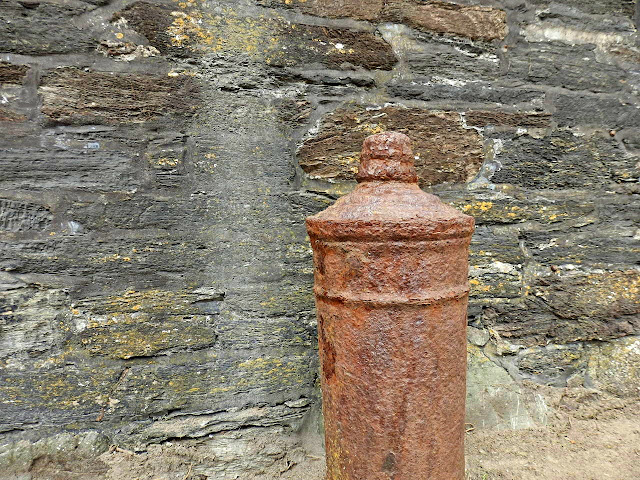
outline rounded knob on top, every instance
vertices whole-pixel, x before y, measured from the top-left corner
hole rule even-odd
[[[372,135],[364,140],[362,149],[359,169],[355,179],[359,182],[384,181],[394,181],[412,183],[417,183],[418,179],[414,163],[414,158],[409,137],[399,132],[386,132]]]

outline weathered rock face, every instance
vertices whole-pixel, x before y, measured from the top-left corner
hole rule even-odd
[[[596,388],[624,398],[638,395],[637,346],[640,330],[638,157],[640,151],[635,3],[631,1],[525,0],[520,1],[316,0],[8,1],[0,2],[0,467],[10,474],[29,471],[44,478],[64,471],[96,478],[183,478],[187,472],[209,478],[276,477],[304,457],[296,433],[317,408],[316,335],[311,256],[302,220],[351,190],[362,139],[371,133],[396,129],[411,135],[422,185],[477,220],[471,248],[469,416],[473,424],[511,428],[545,421],[544,399],[527,397],[522,380],[559,387]]]
[[[78,25],[79,19],[97,6],[89,1],[80,1],[67,4],[54,2],[7,0],[0,5],[0,50],[4,53],[11,53],[31,55],[45,55],[90,52],[97,42],[93,30]]]
[[[444,1],[434,1],[424,2],[412,0],[406,1],[393,1],[388,3],[384,12],[383,20],[404,23],[416,29],[430,33],[454,35],[471,39],[487,41],[504,39],[507,33],[506,14],[503,9],[469,5],[461,5],[456,3]]]
[[[502,39],[507,35],[506,13],[503,9],[460,4],[436,0],[425,2],[418,0],[374,0],[367,2],[355,0],[258,0],[258,4],[274,7],[289,7],[307,14],[331,18],[349,18],[374,22],[387,22],[402,23],[426,32],[461,36],[476,40],[487,40]]]
[[[415,108],[385,107],[378,109],[366,109],[360,105],[338,109],[329,114],[320,125],[317,133],[302,144],[298,151],[299,164],[311,179],[322,179],[330,181],[346,181],[353,180],[360,161],[360,151],[363,139],[374,133],[387,130],[403,132],[416,139],[413,143],[413,149],[416,156],[415,164],[422,185],[434,185],[447,182],[452,183],[463,183],[472,179],[478,173],[483,161],[482,138],[474,129],[466,129],[458,112],[441,112]]]
[[[41,80],[39,91],[42,101],[41,113],[54,124],[111,124],[124,122],[139,123],[174,114],[188,114],[193,112],[197,104],[197,90],[191,78],[180,78],[157,75],[133,74],[115,74],[111,72],[85,72],[75,68],[59,68],[45,75]]]

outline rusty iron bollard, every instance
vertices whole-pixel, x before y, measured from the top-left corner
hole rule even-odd
[[[389,132],[371,136],[364,140],[356,189],[322,212],[307,218],[307,227],[314,254],[315,288],[318,322],[327,463],[326,480],[464,480],[464,426],[466,381],[466,336],[468,285],[468,249],[474,228],[474,218],[462,214],[419,188],[409,138],[404,134]]]

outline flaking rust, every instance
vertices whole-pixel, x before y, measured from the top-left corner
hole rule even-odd
[[[307,227],[314,253],[315,288],[318,322],[327,459],[327,480],[462,480],[464,476],[464,431],[466,363],[466,329],[468,288],[468,249],[474,228],[474,219],[457,211],[419,188],[409,138],[402,133],[388,132],[368,137],[364,142],[355,190],[324,211],[307,219]]]

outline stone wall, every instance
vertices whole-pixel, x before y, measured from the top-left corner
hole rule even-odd
[[[302,221],[353,188],[361,140],[370,134],[393,128],[412,136],[422,186],[477,219],[471,254],[469,420],[477,426],[515,428],[543,422],[553,406],[524,384],[574,388],[623,399],[640,395],[640,209],[638,181],[640,142],[640,57],[636,31],[637,7],[632,0],[201,0],[174,1],[84,0],[5,0],[0,3],[0,446],[1,471],[19,478],[132,478],[248,478],[252,473],[271,479],[305,459],[299,431],[316,431],[318,392],[311,254]]]

